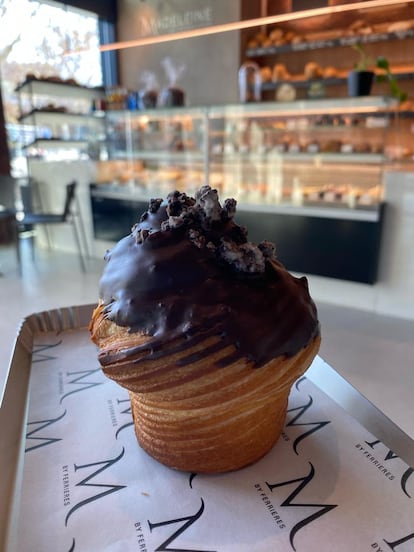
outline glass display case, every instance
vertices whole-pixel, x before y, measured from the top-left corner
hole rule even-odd
[[[209,184],[219,190],[221,196],[237,198],[240,209],[286,210],[307,208],[311,212],[349,218],[366,216],[371,219],[382,200],[382,171],[387,158],[387,132],[395,101],[382,97],[364,97],[335,100],[315,100],[295,102],[261,103],[188,109],[161,109],[142,112],[116,111],[106,113],[106,161],[99,162],[97,183],[107,185],[99,189],[145,200],[156,195],[164,195],[176,187],[192,193],[202,184]]]
[[[146,199],[155,195],[164,195],[176,187],[187,189],[204,184],[208,159],[207,111],[203,109],[156,109],[143,112],[133,111],[106,111],[106,160],[98,164],[98,182],[107,183],[121,187],[127,184],[127,194],[132,193]]]
[[[203,184],[209,184],[218,190],[221,198],[232,197],[238,201],[237,220],[249,227],[249,236],[254,241],[269,239],[275,242],[283,260],[293,270],[370,283],[376,279],[383,208],[383,171],[388,158],[387,134],[396,102],[383,96],[286,102],[252,103],[201,108],[158,109],[142,112],[106,112],[106,160],[98,163],[97,179],[91,186],[92,213],[96,240],[114,241],[124,236],[146,208],[150,197],[165,197],[168,192],[177,189],[193,194]]]
[[[386,133],[389,126],[392,101],[386,98],[365,97],[354,99],[300,101],[302,102],[247,104],[225,108],[212,108],[209,113],[210,161],[210,179],[219,182],[225,195],[231,195],[238,199],[240,208],[258,208],[277,209],[308,208],[307,212],[322,215],[350,217],[360,217],[376,211],[382,199],[382,171],[387,158]]]

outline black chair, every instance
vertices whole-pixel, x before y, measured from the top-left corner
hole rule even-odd
[[[66,185],[66,191],[63,211],[59,213],[45,213],[31,212],[29,196],[31,189],[22,187],[21,192],[23,207],[23,216],[19,220],[19,237],[22,238],[25,232],[36,228],[36,226],[42,225],[46,227],[46,231],[48,225],[69,224],[72,226],[75,240],[78,250],[82,270],[86,272],[86,263],[85,259],[88,255],[88,251],[86,237],[81,218],[78,221],[79,209],[74,208],[76,201],[76,190],[77,182],[74,181]],[[34,254],[33,243],[32,241],[32,254]],[[48,237],[49,245],[50,247],[50,241]]]
[[[7,245],[14,244],[16,251],[17,258],[19,269],[20,271],[20,252],[18,242],[18,231],[16,219],[16,204],[18,183],[16,179],[8,175],[0,175],[0,245]],[[0,277],[2,274],[0,271]]]

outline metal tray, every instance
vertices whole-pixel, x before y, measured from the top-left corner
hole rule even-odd
[[[30,315],[24,320],[19,328],[14,346],[6,389],[0,412],[1,439],[0,448],[0,497],[0,549],[9,552],[18,550],[16,536],[23,530],[19,519],[22,503],[21,499],[24,486],[25,443],[31,390],[29,384],[34,363],[33,358],[35,340],[52,332],[56,335],[63,336],[75,331],[86,331],[94,305],[85,305],[66,308],[60,308]],[[412,476],[414,470],[408,466],[414,466],[414,442],[334,370],[318,357],[305,375],[309,381],[326,395],[328,400],[335,404],[337,411],[335,415],[338,421],[343,414],[347,426],[353,419],[377,439],[371,440],[370,446],[375,455],[369,453],[368,446],[359,445],[359,451],[374,464],[374,455],[381,457],[385,466],[387,460],[394,460],[398,457],[409,465],[401,466],[401,477],[402,499],[411,498]],[[312,540],[312,534],[305,548],[299,546],[299,524],[291,525],[290,536],[291,549],[311,551],[318,549]],[[158,468],[154,460],[145,458],[147,469],[162,470],[162,475],[173,488],[177,482],[177,472],[171,471],[171,477],[165,467]],[[146,540],[145,550],[169,550],[167,539],[163,544],[166,548],[156,548],[150,541],[153,534],[152,529],[158,525],[148,521],[147,538],[142,532],[142,542]],[[398,537],[394,535],[377,535],[377,540],[373,538],[369,545],[373,547],[382,543],[403,542],[404,535]],[[251,543],[247,543],[245,548],[239,544],[234,547],[226,544],[222,549],[215,544],[211,550],[250,550]],[[226,475],[202,480],[206,493]],[[245,473],[247,479],[259,480],[260,468],[249,467]],[[409,507],[398,513],[400,523],[405,514],[411,521],[414,517],[413,507],[410,500]],[[289,426],[292,431],[300,424],[294,423],[301,408],[296,406],[292,410]],[[268,550],[268,544],[254,542],[255,550]],[[228,480],[240,481],[244,474],[230,475]],[[200,550],[210,550],[208,543],[198,544]],[[388,453],[377,452],[379,446],[388,449]],[[311,428],[307,435],[313,433],[312,428],[315,424],[303,423]],[[342,459],[336,469],[342,469],[345,463]],[[322,446],[322,442],[316,439],[313,446]],[[365,460],[362,460],[362,471],[367,469]],[[182,550],[190,550],[190,546],[187,542]],[[284,440],[289,442],[289,437],[284,433]],[[286,505],[281,502],[278,507],[282,509]],[[57,548],[50,548],[41,551],[64,549]],[[108,550],[122,549],[108,546]],[[265,461],[265,468],[272,459]],[[370,473],[377,471],[370,466]],[[297,506],[310,506],[301,504],[291,504]],[[384,510],[389,513],[389,504]],[[92,550],[92,548],[79,548],[83,550]],[[289,446],[282,442],[280,447]],[[393,474],[391,467],[389,472],[382,472]],[[281,454],[286,456],[287,449]],[[274,550],[280,549],[271,545]],[[335,550],[343,550],[340,546]],[[142,495],[148,496],[143,490]],[[339,434],[335,438],[338,442]],[[299,451],[295,450],[296,457]]]

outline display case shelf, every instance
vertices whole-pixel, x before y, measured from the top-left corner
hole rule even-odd
[[[149,151],[135,152],[130,155],[125,152],[120,151],[118,152],[111,152],[111,156],[118,158],[116,159],[125,160],[161,161],[164,163],[173,163],[184,164],[204,161],[204,157],[202,153],[189,151],[178,152],[174,151]]]
[[[322,83],[326,86],[345,85],[347,84],[347,75],[329,78],[308,79],[300,77],[292,77],[288,79],[281,79],[275,82],[264,82],[261,87],[262,91],[273,91],[283,84],[289,84],[297,88],[308,88],[313,81],[317,81]],[[406,70],[398,72],[393,73],[398,80],[410,80],[414,79],[414,74],[413,70]]]
[[[246,53],[246,58],[255,58],[295,52],[302,52],[320,49],[326,49],[330,48],[351,46],[359,44],[366,44],[382,42],[387,42],[391,40],[401,40],[414,38],[414,29],[408,29],[396,32],[388,32],[356,35],[350,36],[344,36],[333,39],[321,40],[305,40],[292,44],[286,44],[278,46],[274,46],[253,48],[247,48]]]
[[[244,153],[222,154],[212,154],[210,158],[211,163],[221,163],[223,162],[236,164],[242,162],[254,161],[260,163],[265,163],[272,160],[279,159],[285,163],[304,163],[321,167],[323,165],[330,164],[358,164],[377,165],[387,162],[387,157],[381,154],[365,153],[313,153],[301,152],[295,153],[270,151],[262,153]]]
[[[358,114],[366,116],[377,113],[388,115],[391,109],[397,107],[398,103],[394,98],[382,96],[365,96],[356,98],[328,98],[287,102],[268,102],[250,103],[220,106],[213,106],[207,110],[209,119],[214,118],[220,118],[228,116],[237,117],[257,117],[270,118],[276,115],[280,117],[294,117],[318,115],[351,114]]]
[[[350,212],[350,210],[342,207],[332,207],[326,202],[321,202],[312,206],[296,206],[288,203],[281,205],[272,205],[261,203],[249,203],[241,201],[237,206],[237,212],[251,212],[280,215],[284,215],[289,214],[297,216],[308,216],[348,220],[356,220],[363,221],[378,222],[379,218],[379,214],[377,209],[355,209]],[[118,201],[134,201],[144,205],[151,199],[152,195],[135,183],[121,185],[115,184],[99,185],[93,184],[91,187],[91,196],[96,199],[110,199]]]
[[[99,145],[105,136],[104,127],[104,118],[93,111],[93,100],[104,96],[104,88],[90,88],[79,85],[71,81],[62,81],[51,78],[38,79],[34,78],[28,78],[16,88],[19,101],[21,132],[21,147],[27,159],[27,175],[32,177],[32,160],[43,161],[85,160],[99,155]]]
[[[92,113],[76,113],[64,111],[43,110],[39,109],[33,109],[32,111],[22,114],[19,118],[19,122],[27,124],[33,122],[33,124],[40,123],[44,123],[48,124],[55,123],[72,123],[77,122],[83,124],[86,122],[101,121],[103,118]]]
[[[354,209],[351,211],[347,208],[343,208],[343,206],[333,207],[326,203],[312,206],[295,206],[290,204],[278,205],[267,205],[260,203],[249,203],[239,202],[237,208],[239,212],[262,213],[277,215],[286,215],[301,216],[342,220],[353,220],[375,222],[379,222],[379,214],[377,209]]]
[[[63,149],[70,148],[81,149],[88,146],[89,141],[85,140],[75,140],[67,139],[67,140],[56,138],[52,138],[48,139],[37,139],[24,146],[25,149],[35,148],[52,149]]]
[[[84,98],[91,99],[103,97],[105,92],[103,87],[90,87],[82,86],[73,82],[56,80],[44,78],[45,79],[28,78],[16,87],[15,92],[21,95],[26,94],[30,96],[37,95],[41,95],[65,98]]]

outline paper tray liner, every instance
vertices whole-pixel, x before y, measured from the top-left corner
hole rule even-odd
[[[56,322],[40,317],[38,321],[32,351],[24,459],[19,505],[14,526],[18,529],[9,536],[9,548],[20,552],[101,551],[271,552],[386,551],[407,552],[414,549],[414,471],[305,376],[297,381],[290,394],[287,418],[282,436],[272,451],[256,464],[235,472],[218,475],[204,475],[174,471],[149,457],[138,445],[133,428],[128,393],[103,375],[97,360],[97,351],[85,327],[77,327],[79,321],[70,320],[56,331]],[[318,356],[314,363],[324,363]]]

